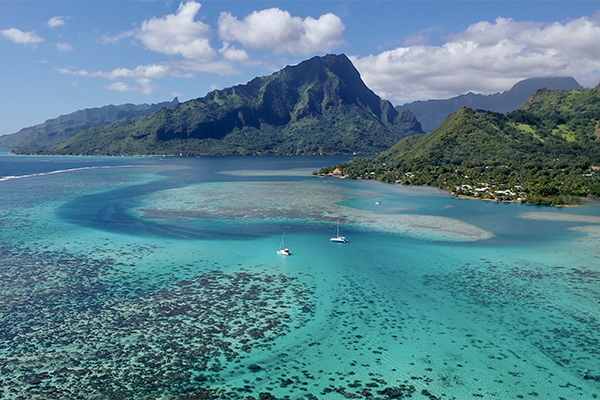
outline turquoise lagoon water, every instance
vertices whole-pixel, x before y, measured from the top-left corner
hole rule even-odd
[[[342,157],[204,157],[200,158],[100,157],[36,157],[0,155],[0,398],[13,399],[238,399],[334,399],[357,398],[386,399],[593,399],[600,395],[600,204],[561,209],[457,199],[435,189],[311,177],[312,170],[346,160]],[[338,223],[349,244],[328,242]],[[276,255],[284,232],[291,257]]]

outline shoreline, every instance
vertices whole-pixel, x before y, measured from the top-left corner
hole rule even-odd
[[[488,201],[502,203],[508,203],[523,204],[556,207],[574,207],[581,206],[582,201],[582,197],[562,195],[564,197],[578,199],[573,203],[569,203],[555,204],[551,202],[554,198],[548,197],[540,197],[540,199],[548,200],[549,204],[538,204],[527,201],[527,197],[516,199],[485,198],[483,197],[460,194],[438,186],[426,185],[406,185],[401,182],[386,182],[380,179],[374,178],[373,179],[367,178],[369,180],[376,180],[383,183],[396,184],[408,186],[418,186],[433,187],[446,192],[450,196],[463,199]],[[332,173],[320,173],[312,175],[315,177],[324,178],[328,178],[330,177],[340,179],[366,179],[361,177],[355,178],[350,178],[348,174],[330,172]]]

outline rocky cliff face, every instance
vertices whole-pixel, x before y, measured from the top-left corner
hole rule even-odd
[[[323,57],[315,57],[293,66],[288,66],[269,76],[256,78],[246,84],[214,91],[205,96],[145,116],[84,132],[53,150],[57,152],[106,154],[137,153],[151,154],[157,152],[196,154],[327,154],[376,153],[389,147],[405,136],[423,133],[412,112],[399,112],[387,101],[381,99],[366,86],[351,62],[345,55],[328,55]]]
[[[247,84],[212,92],[203,98],[190,101],[148,117],[147,120],[156,119],[150,126],[158,122],[156,133],[158,140],[197,138],[202,139],[221,139],[235,129],[250,127],[260,129],[261,124],[279,127],[297,123],[306,118],[319,118],[335,112],[340,108],[354,106],[368,111],[372,120],[384,125],[393,125],[398,113],[389,102],[382,100],[365,85],[358,72],[346,56],[328,55],[324,57],[316,57],[294,66],[288,66],[270,76],[256,78]]]

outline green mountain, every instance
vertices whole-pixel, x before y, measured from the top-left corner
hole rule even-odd
[[[438,127],[449,114],[457,111],[462,107],[467,107],[475,109],[483,109],[503,113],[516,110],[537,90],[542,88],[567,90],[584,89],[573,77],[550,77],[548,78],[531,78],[518,82],[508,91],[488,95],[476,94],[471,92],[448,99],[440,100],[417,101],[394,107],[399,111],[408,110],[413,112],[420,123],[424,131],[428,132]]]
[[[419,123],[410,111],[397,112],[390,102],[381,99],[365,86],[358,72],[345,55],[328,55],[311,59],[294,66],[289,66],[269,76],[256,78],[246,84],[211,92],[205,97],[192,100],[140,117],[85,131],[48,151],[57,154],[160,154],[213,155],[289,154],[372,154],[385,150],[404,137],[422,133]]]
[[[62,143],[82,131],[95,127],[104,126],[119,120],[128,119],[158,111],[162,108],[178,104],[178,99],[176,98],[171,102],[165,102],[154,104],[125,104],[116,106],[112,105],[97,108],[85,109],[45,121],[44,123],[22,129],[17,133],[0,136],[0,148],[37,149],[45,149]]]
[[[369,159],[355,159],[349,164],[337,166],[352,178],[374,178],[389,182],[438,186],[456,194],[498,200],[522,201],[538,204],[564,204],[574,201],[567,196],[600,196],[600,86],[589,90],[556,90],[540,89],[517,110],[506,114],[463,108],[447,117],[437,129],[429,133],[404,139],[376,157]],[[332,167],[320,172],[330,174]]]

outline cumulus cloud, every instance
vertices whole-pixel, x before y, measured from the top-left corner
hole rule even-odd
[[[65,17],[61,16],[54,16],[56,17],[52,17],[46,24],[48,27],[53,28],[60,26],[65,25]]]
[[[3,36],[11,40],[16,43],[23,44],[32,44],[39,43],[44,41],[44,39],[35,34],[33,31],[28,32],[24,32],[18,29],[14,28],[3,30],[0,31]]]
[[[217,57],[214,49],[210,46],[209,39],[211,32],[210,26],[198,21],[193,21],[201,6],[200,4],[190,0],[189,2],[180,4],[176,14],[171,14],[161,18],[154,18],[144,21],[139,29],[134,34],[148,49],[165,54],[172,55],[180,55],[186,58],[205,61],[210,61]]]
[[[519,22],[506,18],[499,18],[492,22],[482,21],[470,26],[465,30],[447,38],[447,42],[440,46],[418,45],[401,47],[366,57],[351,57],[367,85],[381,96],[400,104],[409,101],[451,97],[471,91],[479,93],[492,93],[507,90],[520,80],[532,77],[573,76],[584,86],[596,86],[600,76],[600,18],[583,17],[564,23],[549,23]]]
[[[310,17],[303,19],[299,17],[293,17],[289,12],[276,8],[252,12],[241,21],[227,12],[220,13],[218,34],[224,41],[237,41],[247,48],[270,49],[280,53],[285,52],[296,55],[306,55],[322,51],[329,51],[344,42],[342,33],[345,27],[340,18],[330,13],[322,15],[317,19]]]
[[[72,46],[70,44],[66,43],[56,43],[57,50],[63,52],[73,51],[74,50]]]
[[[225,59],[238,62],[249,61],[250,57],[246,51],[242,49],[237,49],[233,46],[231,46],[228,42],[224,42],[223,47],[218,51]]]
[[[179,55],[185,58],[209,63],[217,57],[217,53],[211,46],[209,41],[212,31],[210,26],[194,19],[202,5],[192,0],[185,3],[180,3],[177,13],[158,18],[156,17],[143,21],[140,28],[120,33],[113,36],[104,35],[101,41],[105,44],[116,43],[125,38],[133,38],[139,40],[147,49],[169,55]]]
[[[102,40],[105,44],[116,43],[124,39],[129,38],[139,43],[149,50],[172,56],[181,56],[182,58],[152,65],[141,65],[133,69],[119,68],[108,71],[99,71],[77,70],[68,68],[54,69],[59,73],[82,77],[107,79],[112,81],[105,89],[127,92],[132,91],[149,93],[157,89],[151,81],[168,76],[183,78],[188,78],[199,72],[222,75],[241,75],[235,66],[237,62],[246,65],[257,64],[243,47],[269,49],[279,52],[303,55],[329,50],[343,42],[342,32],[345,28],[339,17],[332,14],[324,14],[317,19],[310,17],[305,18],[293,17],[287,12],[276,8],[255,12],[247,16],[243,21],[239,21],[228,13],[222,13],[219,20],[219,32],[223,41],[221,49],[217,51],[211,47],[209,40],[212,34],[211,26],[196,20],[201,5],[193,0],[181,3],[175,13],[160,17],[156,17],[143,21],[138,28],[112,36],[104,36]],[[57,44],[57,48],[62,51],[73,50],[66,44]],[[65,21],[56,16],[57,21]]]

